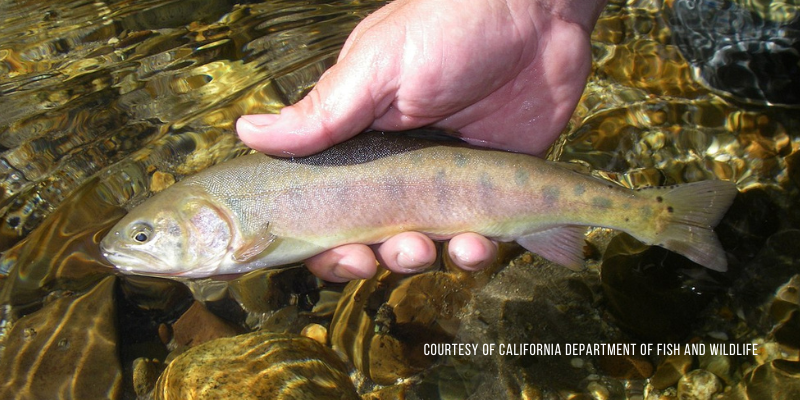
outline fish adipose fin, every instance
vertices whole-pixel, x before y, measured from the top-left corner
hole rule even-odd
[[[568,226],[560,226],[536,232],[516,239],[515,241],[526,249],[543,257],[550,261],[557,263],[575,271],[579,271],[583,269],[583,259],[585,240],[586,227],[580,226],[566,225]]]
[[[727,261],[725,252],[712,228],[718,224],[733,201],[738,191],[734,182],[709,180],[682,185],[673,188],[654,191],[663,198],[663,202],[671,207],[664,220],[666,224],[662,232],[658,233],[653,243],[684,256],[694,262],[716,271],[727,271]]]

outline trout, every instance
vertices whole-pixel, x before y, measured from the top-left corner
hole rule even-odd
[[[439,241],[466,232],[474,232],[500,242],[513,241],[553,262],[575,269],[582,268],[586,226],[596,226],[625,231],[644,243],[664,247],[712,270],[723,271],[727,268],[726,256],[713,230],[738,192],[734,182],[714,180],[654,188],[632,189],[580,173],[561,164],[527,155],[412,138],[404,134],[366,133],[313,156],[290,159],[251,154],[214,166],[175,184],[136,207],[114,226],[100,244],[104,256],[124,273],[195,278],[231,274],[299,262],[324,251],[348,243],[376,244],[404,231],[419,231]]]

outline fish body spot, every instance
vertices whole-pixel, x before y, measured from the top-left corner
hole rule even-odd
[[[436,174],[434,179],[436,200],[439,207],[439,213],[447,213],[448,207],[450,196],[450,187],[448,186],[447,177],[446,171],[443,169],[439,169]]]
[[[445,170],[443,169],[439,169],[436,173],[434,179],[434,184],[437,190],[442,191],[442,189],[446,187],[448,183],[447,180],[447,174]]]
[[[462,153],[455,153],[454,156],[454,162],[457,167],[463,167],[467,164],[468,158],[467,156]]]
[[[530,174],[525,170],[521,168],[516,169],[515,178],[515,183],[519,186],[525,186],[529,180],[530,176]]]
[[[586,188],[584,184],[578,184],[574,187],[573,192],[575,196],[580,196],[584,194],[586,190]]]
[[[411,164],[412,165],[416,166],[423,165],[425,164],[427,160],[426,159],[422,153],[410,153],[408,159]]]
[[[597,196],[597,197],[592,198],[592,205],[597,208],[610,209],[613,205],[613,203],[609,198]]]
[[[484,172],[479,176],[478,195],[480,200],[476,206],[477,208],[484,209],[491,209],[495,203],[494,199],[496,194],[495,186],[492,177],[488,173]]]
[[[554,205],[557,203],[560,197],[560,189],[555,186],[545,186],[543,190],[543,195],[544,203],[549,206]]]
[[[493,190],[494,188],[494,184],[493,186],[492,178],[485,172],[481,174],[479,182],[482,189],[483,190]]]

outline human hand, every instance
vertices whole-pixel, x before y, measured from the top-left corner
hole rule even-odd
[[[240,138],[252,148],[274,155],[301,156],[312,154],[343,141],[368,128],[395,131],[430,126],[457,131],[465,141],[478,145],[538,155],[544,154],[566,124],[581,94],[591,66],[590,33],[605,0],[395,0],[372,14],[359,24],[347,40],[336,64],[323,75],[314,89],[302,100],[276,114],[243,116],[236,124]],[[435,261],[435,247],[429,238],[417,232],[405,232],[377,246],[348,245],[333,249],[307,260],[308,267],[324,280],[339,281],[370,277],[376,272],[376,260],[391,270],[408,273],[425,269]],[[469,232],[452,238],[448,249],[455,264],[465,269],[480,269],[490,264],[496,253],[496,244],[481,236]]]

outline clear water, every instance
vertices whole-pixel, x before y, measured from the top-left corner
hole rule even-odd
[[[742,91],[720,76],[728,50],[717,50],[724,35],[694,35],[719,29],[714,23],[676,17],[676,7],[697,3],[697,8],[721,7],[717,15],[732,15],[732,8],[749,14],[739,28],[764,51],[764,32],[797,41],[797,5],[792,2],[695,2],[645,0],[610,1],[593,34],[594,69],[579,107],[550,157],[605,171],[596,173],[631,187],[672,184],[714,178],[736,181],[742,193],[717,231],[732,260],[729,274],[716,274],[600,230],[589,236],[595,250],[589,270],[577,275],[542,263],[529,255],[507,257],[508,265],[492,279],[448,275],[455,292],[439,289],[442,277],[363,283],[385,289],[349,288],[340,304],[353,304],[357,293],[397,309],[394,316],[422,311],[444,298],[466,296],[473,299],[456,316],[433,313],[430,322],[450,340],[517,343],[562,340],[591,342],[760,342],[765,350],[758,356],[677,359],[657,356],[640,359],[552,356],[487,359],[451,358],[424,365],[426,373],[398,386],[427,398],[463,398],[469,393],[518,398],[589,396],[593,398],[639,398],[675,394],[675,381],[665,389],[644,371],[680,364],[678,377],[697,371],[713,371],[729,398],[768,398],[777,393],[798,393],[800,344],[793,338],[800,314],[797,298],[800,172],[800,117],[791,101],[774,102],[762,84],[757,92]],[[117,372],[99,386],[103,396],[134,398],[133,360],[144,356],[164,361],[168,352],[159,339],[159,325],[172,325],[192,301],[184,284],[148,278],[117,277],[116,290],[107,290],[110,269],[97,250],[97,242],[124,210],[175,180],[248,151],[237,141],[232,124],[240,114],[271,112],[299,99],[333,61],[352,27],[382,2],[275,1],[264,3],[155,0],[131,2],[0,2],[0,252],[0,300],[2,304],[3,390],[33,395],[52,387],[25,384],[46,378],[70,387],[85,387],[87,377],[114,364]],[[188,285],[211,311],[244,330],[262,326],[297,332],[306,321],[328,323],[342,287],[318,288],[305,273],[291,273],[268,279],[258,274],[229,282]],[[392,357],[371,348],[368,342],[387,324],[378,308],[329,328],[373,357]],[[743,77],[762,76],[755,63],[741,63]],[[486,316],[492,309],[506,312],[482,328],[478,314]],[[431,301],[408,288],[431,284]],[[702,50],[687,58],[679,43],[689,43]],[[410,346],[432,338],[422,335],[400,339]],[[59,364],[81,366],[79,374],[54,368]],[[101,339],[110,328],[116,335],[106,347]],[[81,310],[66,317],[62,302]],[[281,286],[279,301],[261,294],[274,292]],[[99,361],[86,354],[115,354]],[[95,311],[112,304],[111,315]],[[61,351],[71,343],[82,351]]]

